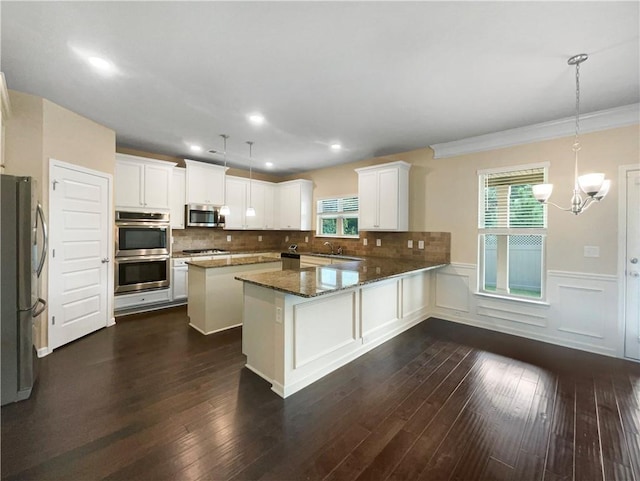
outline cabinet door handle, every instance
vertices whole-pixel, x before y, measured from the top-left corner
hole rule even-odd
[[[108,258],[102,258],[101,261],[101,263],[105,264],[106,263],[110,262],[110,259]]]

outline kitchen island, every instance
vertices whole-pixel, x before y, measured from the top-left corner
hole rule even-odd
[[[189,292],[187,312],[190,326],[201,333],[206,335],[242,325],[242,306],[243,298],[242,285],[234,279],[236,275],[251,273],[262,273],[281,269],[281,261],[278,255],[272,254],[256,254],[236,258],[232,257],[218,258],[207,260],[200,260],[194,259],[187,262],[189,271],[188,276],[188,286]]]
[[[415,260],[368,257],[361,260],[323,266],[256,274],[248,273],[235,276],[244,283],[243,328],[243,352],[247,357],[246,367],[272,384],[272,390],[282,397],[287,397],[423,320],[428,311],[430,272],[447,264]]]

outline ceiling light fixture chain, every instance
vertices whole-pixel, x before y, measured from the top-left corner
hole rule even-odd
[[[245,213],[246,217],[254,217],[256,214],[255,210],[252,204],[252,163],[253,165],[252,156],[252,147],[254,143],[253,141],[248,141],[246,142],[249,146],[249,151],[250,171],[249,194],[249,204],[247,208]]]
[[[575,104],[576,108],[575,125],[575,135],[572,149],[574,153],[574,185],[571,202],[571,207],[567,208],[563,208],[553,203],[548,201],[553,189],[553,184],[540,184],[532,186],[533,195],[541,204],[549,204],[565,211],[569,211],[575,215],[577,215],[585,211],[594,201],[599,202],[606,196],[610,188],[611,181],[605,178],[604,173],[592,173],[579,176],[578,154],[581,149],[579,138],[580,130],[580,64],[588,59],[588,54],[578,54],[568,59],[567,64],[576,66],[576,71],[575,75],[576,83],[576,93]],[[580,190],[587,196],[584,200],[580,194]]]
[[[230,209],[226,202],[226,182],[227,160],[227,139],[230,137],[226,134],[219,134],[223,139],[223,152],[224,158],[225,178],[224,193],[223,200],[223,204],[220,209],[219,214],[225,216],[231,215]]]

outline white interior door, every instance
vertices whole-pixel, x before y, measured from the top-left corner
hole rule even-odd
[[[626,227],[625,292],[625,353],[627,357],[640,360],[640,170],[632,170],[627,172],[626,185]]]
[[[108,322],[109,282],[109,271],[112,267],[111,257],[109,204],[110,180],[107,174],[95,173],[52,164],[50,175],[50,219],[49,308],[49,348],[54,349],[105,326]]]

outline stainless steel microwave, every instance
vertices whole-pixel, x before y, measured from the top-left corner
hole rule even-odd
[[[224,216],[219,215],[219,208],[213,205],[201,204],[186,204],[185,211],[186,227],[224,227]]]

